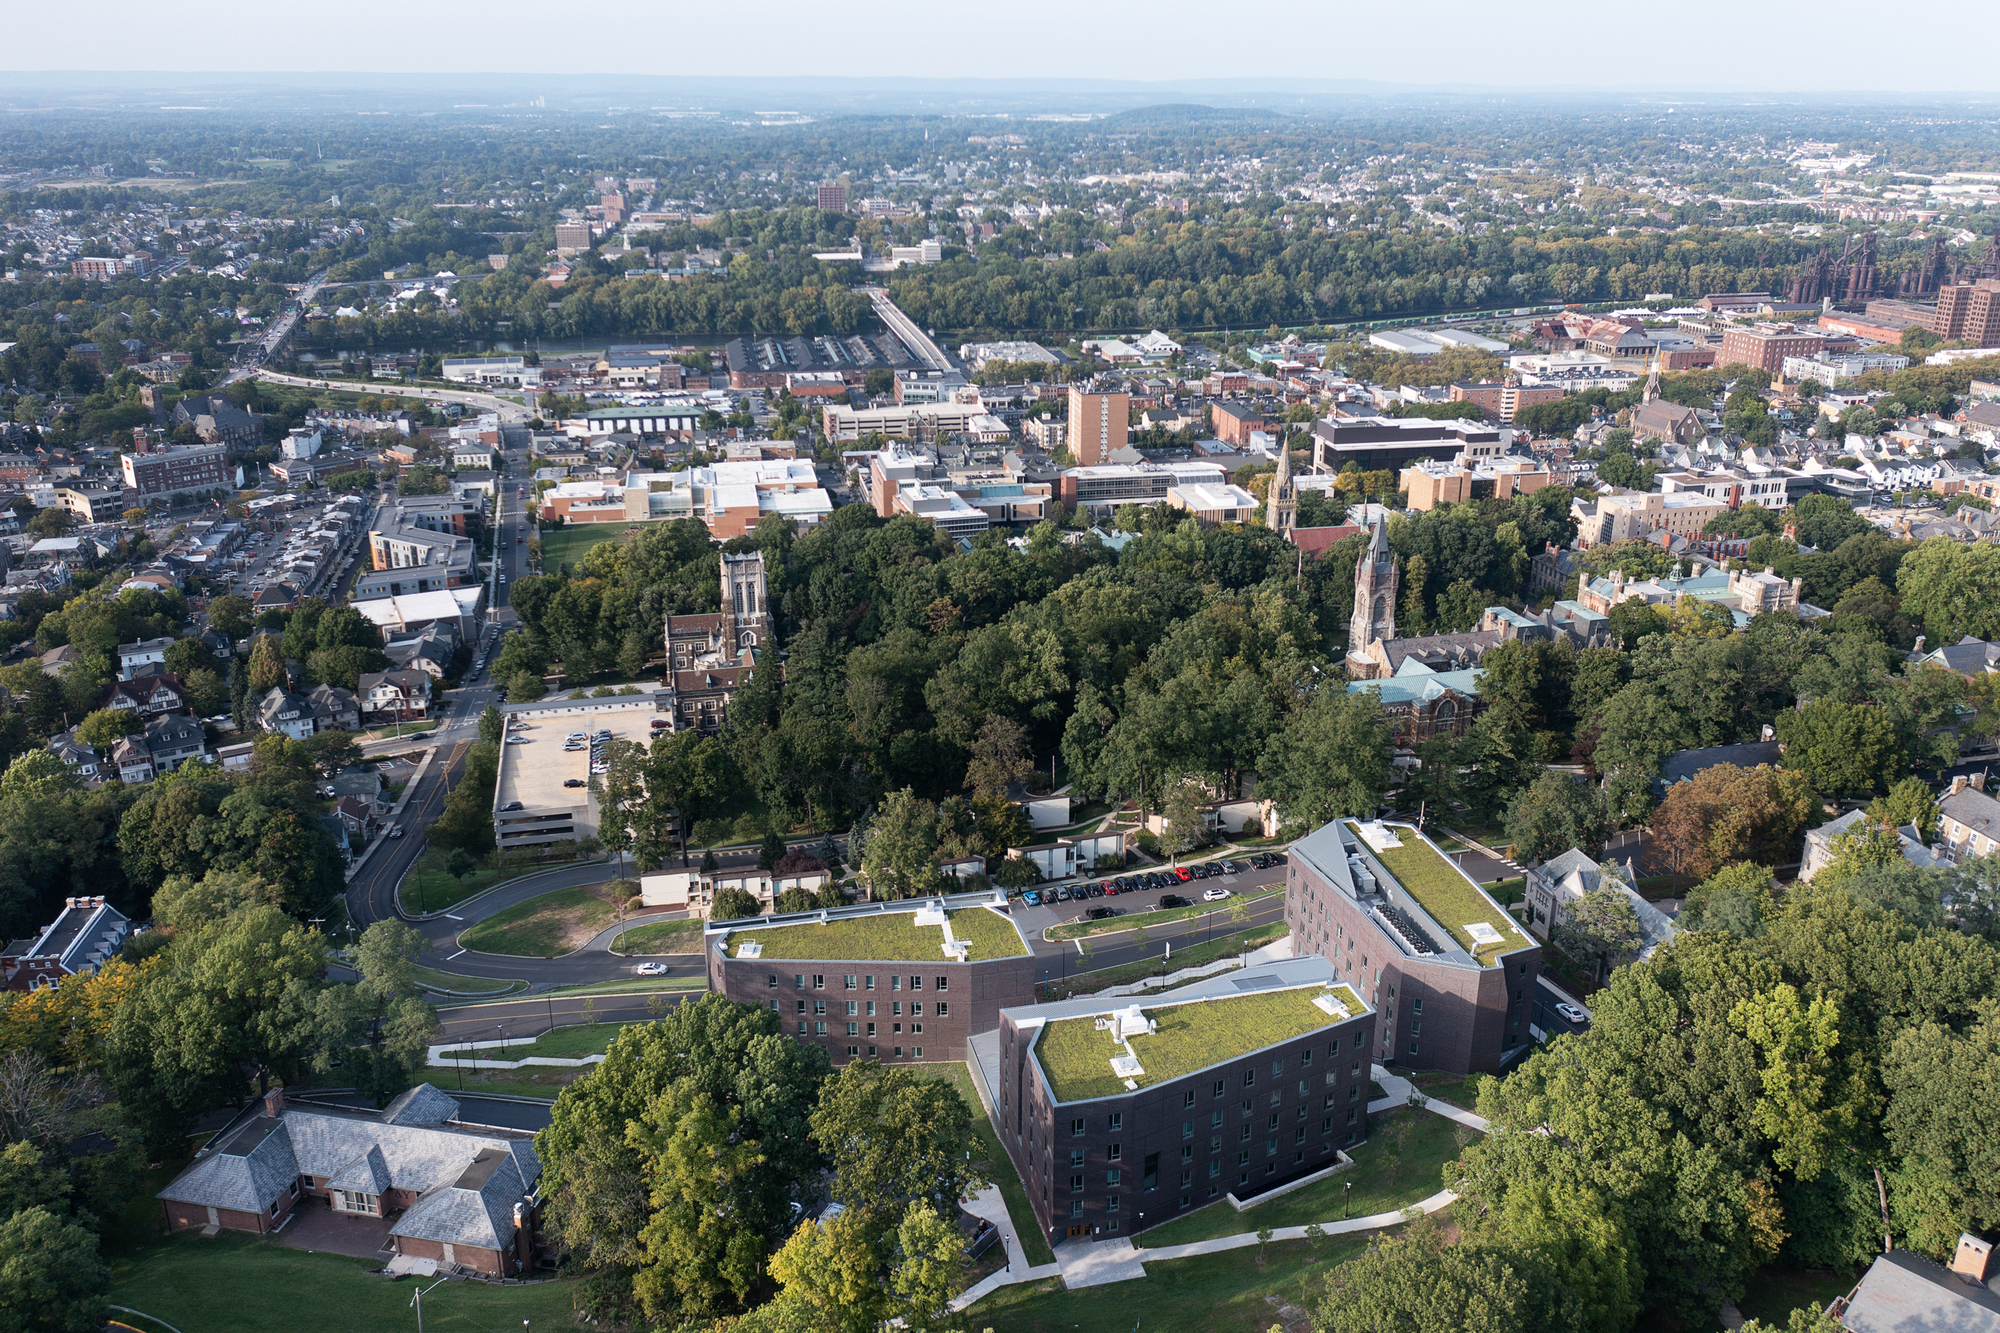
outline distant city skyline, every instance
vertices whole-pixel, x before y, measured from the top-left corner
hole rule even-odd
[[[785,76],[977,79],[1116,79],[1175,83],[1201,79],[1366,80],[1417,87],[1448,85],[1562,92],[1640,90],[2000,94],[2000,64],[1913,54],[1889,63],[1858,58],[1878,46],[1867,33],[1894,24],[1894,37],[1921,36],[1920,51],[1989,50],[2000,37],[2000,8],[1985,0],[1944,0],[1924,7],[1914,35],[1900,15],[1860,0],[1823,0],[1806,23],[1792,6],[1689,0],[1670,10],[1556,0],[1529,13],[1455,0],[1414,8],[1342,1],[1277,10],[1241,9],[1182,0],[1090,5],[1024,0],[1006,6],[948,7],[915,0],[874,0],[850,6],[771,0],[741,10],[638,0],[608,0],[577,16],[520,0],[494,0],[478,8],[355,0],[328,12],[235,0],[190,0],[169,10],[116,0],[94,9],[87,41],[80,41],[75,14],[39,5],[10,14],[0,71],[45,73],[66,70],[254,75],[293,71],[409,74]]]

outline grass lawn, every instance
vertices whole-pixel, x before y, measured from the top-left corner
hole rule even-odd
[[[1302,1316],[1321,1304],[1326,1271],[1366,1250],[1368,1235],[1330,1237],[1315,1248],[1309,1240],[1268,1244],[1260,1264],[1255,1247],[1148,1265],[1147,1279],[1065,1291],[1054,1281],[1003,1287],[967,1311],[966,1328],[1022,1333],[1179,1333],[1196,1328],[1202,1333],[1264,1333],[1275,1326],[1298,1329],[1310,1326]]]
[[[974,1127],[984,1146],[984,1159],[978,1163],[1000,1190],[1006,1203],[1015,1235],[1032,1267],[1054,1262],[1054,1256],[1031,1209],[1022,1183],[1010,1159],[1005,1153],[975,1088],[969,1068],[962,1063],[919,1066],[952,1083],[972,1114]]]
[[[541,568],[553,572],[559,563],[568,562],[573,568],[591,548],[605,541],[623,539],[627,527],[622,524],[593,524],[540,529]]]
[[[940,926],[915,926],[915,912],[895,911],[873,916],[850,917],[825,924],[809,923],[736,931],[730,938],[731,957],[741,957],[746,942],[761,944],[761,957],[767,960],[882,961],[943,961],[943,935]],[[1026,955],[1030,951],[1009,917],[979,907],[956,910],[948,915],[955,939],[971,942],[970,958],[974,960]]]
[[[1413,1085],[1424,1095],[1466,1110],[1475,1110],[1478,1085],[1484,1075],[1464,1077],[1440,1071],[1432,1071],[1408,1076]]]
[[[706,989],[708,983],[704,972],[687,976],[664,978],[642,978],[594,983],[586,985],[555,988],[545,993],[554,996],[566,996],[600,994],[633,994],[667,990]]]
[[[1239,893],[1226,903],[1197,903],[1188,907],[1149,911],[1126,917],[1093,922],[1067,923],[1047,928],[1044,938],[1048,940],[1062,940],[1125,932],[1212,913],[1226,913],[1233,903],[1250,903],[1285,891],[1282,883]],[[1197,892],[1192,884],[1183,887]]]
[[[534,1067],[513,1071],[490,1071],[458,1070],[448,1067],[427,1067],[421,1077],[445,1092],[485,1093],[553,1101],[563,1088],[597,1068],[593,1065],[578,1068]]]
[[[544,1033],[530,1041],[499,1048],[478,1049],[467,1053],[469,1059],[518,1060],[531,1057],[570,1058],[604,1054],[626,1024],[614,1023],[588,1023],[562,1026]],[[445,1052],[447,1060],[452,1052]]]
[[[487,994],[510,991],[524,985],[520,982],[501,979],[466,976],[449,973],[426,967],[418,966],[413,969],[415,978],[419,985],[433,989],[453,992]]]
[[[1146,1008],[1143,1014],[1155,1024],[1155,1031],[1131,1036],[1126,1044],[1145,1070],[1131,1079],[1141,1087],[1176,1079],[1203,1068],[1323,1029],[1344,1019],[1317,1006],[1318,987],[1217,998],[1206,1002]],[[1109,1061],[1125,1052],[1091,1016],[1046,1023],[1034,1050],[1058,1100],[1068,1102],[1118,1094],[1125,1085]],[[1335,985],[1330,992],[1353,1013],[1361,1012],[1362,1003],[1349,987]]]
[[[1457,944],[1484,965],[1492,966],[1494,958],[1505,949],[1524,947],[1529,943],[1505,911],[1498,908],[1454,864],[1425,842],[1411,825],[1389,825],[1401,841],[1401,846],[1375,851],[1359,834],[1358,824],[1350,819],[1348,825],[1367,852],[1380,862]],[[1473,938],[1466,926],[1483,921],[1503,937],[1498,943],[1481,944]]]
[[[1219,937],[1211,941],[1176,951],[1171,959],[1143,959],[1095,971],[1074,973],[1067,978],[1040,983],[1040,1000],[1053,1000],[1069,994],[1084,995],[1137,981],[1145,977],[1201,965],[1273,942],[1288,933],[1288,928],[1280,921],[1253,930]]]
[[[1507,906],[1522,900],[1525,894],[1525,877],[1515,876],[1485,883],[1487,893],[1503,906]]]
[[[1139,1234],[1134,1243],[1142,1247],[1161,1247],[1272,1228],[1338,1221],[1344,1214],[1357,1217],[1408,1208],[1444,1188],[1442,1170],[1481,1134],[1428,1111],[1403,1108],[1372,1119],[1368,1141],[1350,1152],[1356,1167],[1238,1213],[1223,1200]]]
[[[366,1275],[374,1261],[305,1252],[226,1232],[211,1239],[188,1233],[171,1236],[126,1257],[113,1257],[110,1301],[144,1312],[185,1332],[226,1328],[238,1333],[289,1333],[306,1326],[319,1333],[374,1333],[387,1328],[415,1327],[409,1306],[413,1286]],[[423,1302],[426,1329],[481,1331],[514,1327],[525,1318],[546,1329],[574,1328],[572,1283],[549,1282],[512,1288],[458,1281],[441,1286]],[[152,1333],[158,1326],[125,1314],[122,1318]]]
[[[612,905],[584,889],[561,889],[533,898],[474,925],[458,937],[464,948],[495,954],[550,957],[571,952],[617,919]]]
[[[462,879],[456,879],[445,870],[443,853],[427,848],[418,858],[399,886],[399,900],[404,911],[417,915],[445,911],[496,885],[552,866],[578,860],[573,856],[554,857],[542,862],[519,860],[503,868],[484,863]]]
[[[1746,1319],[1757,1318],[1777,1327],[1784,1327],[1791,1310],[1808,1305],[1823,1309],[1835,1298],[1847,1294],[1860,1278],[1860,1270],[1830,1269],[1801,1269],[1773,1266],[1762,1269],[1752,1277],[1738,1307]]]
[[[631,955],[700,953],[704,922],[675,920],[634,927],[613,940],[610,947],[612,952]]]

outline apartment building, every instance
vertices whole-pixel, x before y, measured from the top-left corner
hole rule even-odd
[[[557,223],[555,230],[556,251],[559,256],[569,256],[588,251],[592,245],[592,235],[590,225],[582,222]]]
[[[702,945],[711,990],[780,1015],[787,1033],[825,1050],[834,1065],[867,1058],[891,1064],[966,1060],[973,1035],[996,1029],[1001,1009],[1033,1000],[1036,966],[1032,951],[1005,907],[1004,895],[989,892],[898,903],[873,903],[801,914],[709,923]]]
[[[1529,1018],[1542,950],[1484,890],[1411,824],[1340,819],[1324,826],[1292,846],[1287,874],[1286,918],[1299,952],[1322,954],[1380,1015],[1372,1057],[1421,1069],[1495,1073],[1510,1052],[1531,1042]]]
[[[1451,386],[1450,401],[1471,403],[1479,408],[1490,418],[1511,424],[1520,409],[1539,403],[1559,400],[1571,391],[1570,386],[1563,384],[1526,384],[1512,377],[1502,380],[1457,383]]]
[[[2000,346],[2000,280],[1983,278],[1975,281],[1954,283],[1940,288],[1937,305],[1930,324],[1930,331],[1944,341],[1963,342],[1982,348]]]
[[[1092,466],[1109,462],[1111,455],[1127,445],[1131,395],[1107,381],[1099,380],[1086,385],[1071,385],[1068,394],[1068,420],[1067,449],[1079,466]]]
[[[1012,434],[1004,421],[990,412],[973,392],[970,400],[858,408],[842,404],[827,404],[822,410],[822,427],[830,440],[840,443],[855,443],[872,434],[891,439],[919,439],[937,440],[956,438],[977,443],[1006,443]]]
[[[1545,465],[1530,459],[1502,458],[1475,463],[1422,461],[1400,472],[1398,485],[1407,492],[1408,508],[1421,513],[1443,504],[1453,504],[1488,498],[1505,499],[1517,494],[1531,494],[1551,484],[1553,475]]]
[[[1795,475],[1788,470],[1778,469],[1753,473],[1724,469],[1711,472],[1680,471],[1660,474],[1656,479],[1664,495],[1699,494],[1735,510],[1747,504],[1781,511],[1789,506],[1788,481]]]
[[[144,499],[220,489],[234,483],[234,471],[226,462],[227,448],[220,444],[172,447],[155,447],[123,454],[120,460],[125,489],[135,491]]]
[[[1196,983],[1148,1001],[1103,996],[1003,1009],[999,1016],[996,1128],[1022,1179],[1030,1206],[1051,1244],[1136,1232],[1226,1197],[1237,1207],[1273,1190],[1329,1173],[1347,1162],[1344,1150],[1365,1141],[1370,1064],[1376,1045],[1377,1012],[1325,957],[1295,957]]]
[[[818,208],[823,211],[838,213],[846,213],[848,205],[848,188],[846,184],[838,182],[822,182],[816,188],[816,203]]]
[[[1836,346],[1853,346],[1851,339],[1838,338],[1827,331],[1790,324],[1760,323],[1747,327],[1732,327],[1725,330],[1717,359],[1720,365],[1742,364],[1776,375],[1781,374],[1786,360],[1793,357],[1809,357],[1834,350]]]
[[[1584,550],[1596,545],[1644,538],[1657,530],[1690,537],[1698,535],[1709,521],[1733,506],[1699,492],[1685,491],[1670,494],[1658,492],[1626,493],[1599,496],[1594,502],[1579,498],[1572,504],[1572,513],[1578,523],[1577,547]]]

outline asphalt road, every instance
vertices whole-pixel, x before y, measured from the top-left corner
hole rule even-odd
[[[1588,1018],[1580,1023],[1570,1021],[1557,1012],[1556,1005],[1561,1002],[1577,1003],[1579,997],[1573,997],[1550,981],[1546,976],[1538,974],[1530,1022],[1551,1036],[1566,1034],[1579,1034],[1587,1031],[1590,1025]]]
[[[705,993],[700,991],[658,991],[645,994],[621,995],[529,997],[460,1006],[439,1011],[445,1041],[487,1041],[529,1037],[560,1027],[592,1021],[621,1023],[648,1020],[670,1010],[688,996]]]

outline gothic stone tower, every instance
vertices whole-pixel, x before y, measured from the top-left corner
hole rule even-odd
[[[761,551],[740,555],[721,556],[721,596],[724,652],[734,655],[746,649],[761,647],[770,637],[765,561]]]
[[[1278,464],[1268,492],[1266,526],[1281,533],[1291,530],[1296,524],[1297,500],[1297,488],[1292,476],[1289,448],[1281,442]]]
[[[1400,581],[1399,569],[1386,541],[1386,524],[1378,524],[1373,528],[1369,545],[1358,562],[1355,575],[1354,609],[1350,625],[1349,655],[1360,657],[1371,642],[1396,638],[1395,613]]]

